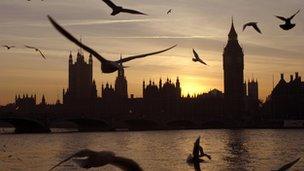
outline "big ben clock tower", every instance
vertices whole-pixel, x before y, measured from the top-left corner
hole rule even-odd
[[[244,60],[244,56],[243,51],[241,47],[238,42],[238,36],[235,30],[233,21],[232,19],[232,23],[230,31],[228,35],[228,42],[225,48],[224,47],[223,58],[224,80],[224,84],[225,106],[225,112],[226,118],[234,119],[239,118],[243,111],[244,107],[244,101],[243,80]]]

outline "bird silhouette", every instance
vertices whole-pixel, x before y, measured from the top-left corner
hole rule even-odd
[[[250,26],[254,28],[258,33],[262,34],[262,33],[258,26],[257,27],[257,22],[249,22],[243,25],[243,32],[246,28],[246,27]]]
[[[286,23],[279,25],[283,30],[289,30],[295,27],[297,25],[294,23],[295,24],[291,23],[291,21],[300,11],[299,9],[295,14],[288,18],[287,18],[280,16],[275,16],[278,18],[284,21]]]
[[[120,63],[123,64],[121,63],[127,62],[134,59],[141,58],[161,53],[169,50],[177,46],[178,45],[175,45],[166,49],[155,52],[137,55],[126,57],[122,59],[120,59],[116,61],[112,61],[108,60],[103,57],[98,53],[91,48],[85,45],[79,41],[63,28],[53,19],[49,16],[48,17],[53,26],[63,35],[68,39],[77,45],[82,48],[86,51],[91,54],[98,59],[101,63],[101,69],[103,73],[112,73],[116,71],[121,67]]]
[[[148,15],[146,14],[136,10],[124,8],[120,6],[115,5],[111,0],[103,0],[112,10],[112,11],[111,15],[114,16],[122,12],[125,13],[135,14],[144,15]]]
[[[172,13],[172,9],[171,9],[167,11],[167,14]]]
[[[194,144],[193,150],[192,154],[189,154],[189,155],[186,161],[187,161],[187,163],[191,165],[192,164],[193,164],[196,171],[200,171],[201,170],[200,167],[200,163],[204,161],[204,160],[200,158],[205,156],[210,160],[211,160],[211,156],[205,153],[204,152],[202,146],[200,146],[200,135],[196,140]]]
[[[73,159],[74,162],[79,165],[79,167],[88,169],[94,167],[101,167],[109,164],[118,167],[123,170],[126,171],[142,171],[143,169],[134,160],[123,157],[117,156],[113,152],[109,151],[100,151],[98,152],[87,149],[84,149],[79,151],[67,158],[61,161],[50,169],[50,171],[54,169],[63,163]]]
[[[45,55],[43,54],[41,50],[35,47],[30,46],[26,45],[25,46],[26,48],[33,49],[37,52],[39,52],[41,56],[45,59],[46,59]]]
[[[275,171],[287,171],[289,169],[298,162],[301,158],[302,157],[298,158],[295,160],[284,165],[277,170]]]
[[[1,46],[7,48],[7,50],[8,50],[15,47],[16,46],[3,45]]]
[[[195,50],[193,49],[194,58],[192,58],[192,61],[197,62],[199,62],[205,65],[207,65],[199,56]]]

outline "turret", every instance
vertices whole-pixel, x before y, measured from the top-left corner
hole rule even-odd
[[[69,65],[72,65],[73,64],[73,60],[72,53],[70,50],[69,61]]]
[[[162,79],[160,77],[159,84],[159,89],[163,88],[162,87]]]
[[[44,94],[43,94],[41,102],[42,105],[45,105],[46,104],[46,100]]]
[[[176,87],[179,88],[180,87],[180,83],[179,78],[178,76],[176,82]]]
[[[92,65],[93,63],[92,54],[90,54],[89,57],[89,64]]]
[[[281,80],[284,80],[284,74],[282,72],[280,75]]]
[[[142,89],[143,93],[142,91],[143,94],[143,97],[145,97],[145,81],[143,81],[142,87],[143,91]]]

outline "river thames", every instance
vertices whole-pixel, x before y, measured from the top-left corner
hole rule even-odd
[[[144,170],[158,171],[181,170],[181,171],[194,170],[194,168],[186,163],[186,158],[192,151],[193,144],[196,138],[200,135],[202,144],[204,151],[212,156],[212,160],[206,159],[201,165],[201,170],[273,170],[299,157],[304,156],[304,131],[295,129],[289,130],[269,130],[265,129],[251,130],[211,130],[160,131],[132,132],[123,132],[63,133],[41,134],[0,134],[0,144],[2,149],[0,153],[0,170],[47,170],[60,161],[78,150],[87,148],[93,150],[100,151],[105,150],[114,152],[118,155],[134,159],[139,163]],[[57,170],[80,170],[78,166],[74,163],[70,161],[57,168]],[[303,158],[291,169],[294,170],[304,170],[304,160]],[[110,165],[102,168],[90,169],[93,170],[119,170]]]

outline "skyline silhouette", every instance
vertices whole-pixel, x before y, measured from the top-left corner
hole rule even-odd
[[[161,49],[171,43],[176,43],[180,46],[170,52],[147,59],[130,63],[132,67],[128,68],[125,74],[128,79],[129,87],[128,91],[136,97],[142,97],[141,86],[142,79],[172,78],[179,76],[182,83],[182,95],[203,93],[215,88],[223,91],[222,50],[227,41],[226,37],[230,24],[230,17],[234,16],[235,27],[239,35],[239,41],[245,52],[245,59],[244,79],[259,78],[260,96],[264,101],[272,89],[272,76],[275,75],[275,83],[279,81],[279,74],[284,73],[288,75],[296,72],[303,73],[303,53],[301,49],[303,26],[303,15],[301,11],[292,21],[298,24],[294,29],[287,31],[282,30],[277,26],[282,22],[273,15],[290,16],[296,12],[300,1],[273,3],[272,1],[262,2],[270,6],[259,6],[259,14],[256,11],[258,2],[242,2],[236,1],[229,3],[222,1],[216,3],[211,1],[203,2],[187,2],[187,6],[179,4],[183,2],[162,2],[163,7],[156,5],[159,1],[142,3],[136,2],[123,2],[115,1],[115,3],[145,11],[150,16],[132,16],[131,20],[128,14],[120,14],[114,18],[110,16],[108,7],[101,2],[92,0],[82,6],[77,4],[81,0],[76,0],[74,5],[70,7],[70,1],[48,1],[40,2],[0,1],[1,24],[0,43],[17,46],[9,51],[2,47],[0,52],[2,60],[1,65],[0,82],[1,105],[12,102],[15,94],[27,93],[40,95],[44,94],[49,101],[55,103],[58,98],[62,100],[61,91],[67,84],[67,55],[71,49],[75,53],[78,48],[67,41],[55,31],[45,18],[46,14],[50,14],[55,17],[77,36],[82,38],[85,43],[114,60],[118,60],[120,53],[124,56]],[[100,75],[100,67],[94,59],[93,74],[97,87],[106,82],[114,83],[116,74],[106,75]],[[193,64],[191,59],[193,47],[207,57],[206,62],[212,66],[208,68]],[[260,35],[250,29],[241,33],[242,25],[251,20],[257,20],[264,34]],[[48,58],[47,62],[41,61],[36,54],[20,46],[27,43],[42,49]],[[167,10],[172,8],[175,12],[169,15],[164,14]],[[7,10],[12,8],[18,10],[16,14]],[[222,10],[224,14],[219,14],[213,9]],[[254,16],[246,11],[256,12]],[[288,42],[285,37],[289,37]],[[138,78],[138,73],[142,74]]]
[[[304,98],[304,82],[301,76],[304,72],[304,52],[302,47],[304,43],[304,13],[301,8],[303,4],[302,0],[257,0],[253,1],[235,0],[231,1],[223,0],[173,0],[169,1],[157,0],[63,0],[0,0],[0,135],[2,139],[0,143],[0,170],[54,170],[61,169],[68,170],[98,168],[109,170],[114,167],[127,171],[158,170],[267,170],[275,168],[279,170],[300,169],[304,168],[303,158]]]

